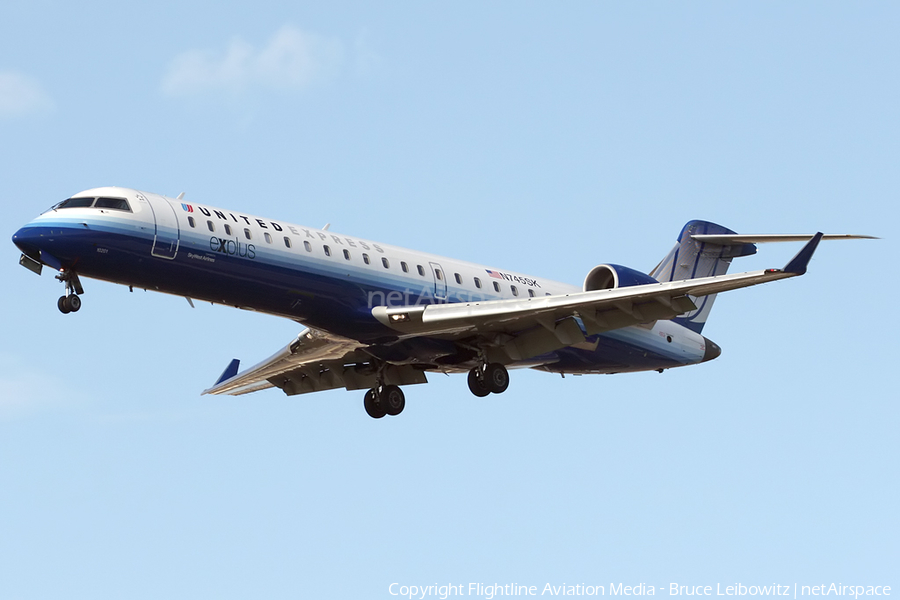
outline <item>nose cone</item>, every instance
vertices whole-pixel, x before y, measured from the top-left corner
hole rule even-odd
[[[34,228],[26,226],[19,229],[12,237],[13,242],[24,254],[33,255],[39,253],[39,249],[38,240],[40,236]]]
[[[703,358],[701,362],[706,362],[714,359],[721,355],[721,348],[714,342],[704,337],[705,343],[705,350]]]

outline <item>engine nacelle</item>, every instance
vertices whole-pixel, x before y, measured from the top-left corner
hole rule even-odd
[[[649,275],[630,268],[619,265],[611,264],[603,264],[595,267],[590,271],[584,281],[584,291],[591,291],[624,287],[654,283],[658,283],[658,281]]]

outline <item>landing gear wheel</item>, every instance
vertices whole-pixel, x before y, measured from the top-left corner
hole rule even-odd
[[[383,405],[379,400],[376,390],[374,388],[367,391],[364,397],[364,407],[368,415],[373,418],[378,419],[384,417],[386,413]]]
[[[85,293],[78,277],[77,273],[71,270],[61,269],[56,279],[65,284],[65,295],[59,298],[57,306],[62,313],[77,312],[81,307],[81,300],[78,295]]]
[[[395,416],[400,414],[403,410],[405,406],[405,397],[400,387],[393,385],[387,385],[382,388],[380,395],[382,405],[387,415]]]
[[[502,364],[496,363],[491,363],[485,367],[484,378],[484,385],[493,393],[499,394],[504,392],[508,388],[510,381],[508,371]]]
[[[492,392],[487,386],[485,381],[478,368],[474,368],[469,371],[467,380],[470,391],[477,397],[486,397]]]
[[[74,294],[66,297],[65,302],[70,312],[77,312],[81,307],[81,301],[79,296]]]

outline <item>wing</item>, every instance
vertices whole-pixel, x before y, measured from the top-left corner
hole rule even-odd
[[[390,308],[382,306],[373,309],[372,313],[380,322],[405,335],[461,338],[477,334],[483,335],[493,333],[497,345],[513,360],[528,359],[553,350],[585,341],[585,336],[660,319],[669,319],[697,308],[689,296],[698,297],[802,275],[823,235],[818,232],[783,269],[774,269],[569,294],[521,299]]]
[[[349,390],[370,388],[376,385],[376,374],[371,364],[371,357],[360,350],[365,344],[317,330],[306,328],[288,346],[264,361],[238,374],[238,360],[233,361],[214,385],[202,394],[218,394],[239,395],[279,386],[288,396],[343,387]],[[385,372],[385,384],[404,385],[427,382],[423,371],[401,366],[389,366]]]
[[[584,342],[586,336],[659,319],[668,319],[697,308],[690,297],[698,297],[802,275],[823,235],[818,232],[783,269],[774,269],[561,295],[509,300],[399,307],[377,307],[372,310],[373,317],[398,332],[398,342],[412,338],[433,338],[467,343],[474,339],[488,340],[490,348],[500,362],[523,361],[560,348]],[[214,385],[202,393],[239,395],[277,386],[289,395],[341,388],[350,390],[372,388],[378,383],[374,358],[378,353],[378,348],[359,341],[312,329],[305,329],[287,347],[255,366],[238,374],[238,361],[233,361]],[[424,371],[428,366],[382,360],[381,383],[403,385],[427,382]]]

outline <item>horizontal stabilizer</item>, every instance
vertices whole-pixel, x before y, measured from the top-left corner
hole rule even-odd
[[[817,235],[821,235],[822,240],[868,239],[880,239],[874,236],[845,234],[728,234],[723,235],[717,234],[697,234],[690,236],[695,240],[709,244],[722,245],[757,243],[785,242],[808,241]]]

